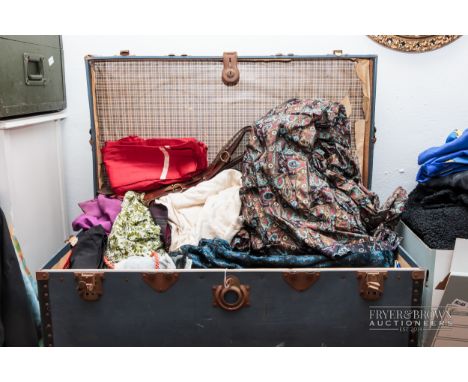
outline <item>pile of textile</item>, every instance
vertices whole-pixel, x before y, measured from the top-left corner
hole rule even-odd
[[[400,241],[393,229],[404,207],[407,193],[399,187],[381,208],[377,196],[362,185],[358,163],[351,150],[350,125],[343,105],[319,99],[315,100],[292,99],[274,109],[256,122],[244,156],[241,192],[243,227],[230,244],[221,240],[201,240],[198,246],[191,245],[181,246],[181,252],[191,258],[194,266],[203,268],[216,267],[231,268],[276,266],[281,267],[377,266],[389,267],[394,265],[394,251]]]
[[[444,145],[428,149],[419,155],[418,161],[421,166],[416,179],[419,183],[409,195],[408,205],[401,218],[430,248],[441,249],[453,249],[457,238],[468,238],[468,129],[463,132],[456,130],[450,133]]]
[[[453,249],[457,238],[468,238],[468,129],[463,132],[456,130],[451,132],[442,146],[430,148],[419,155],[418,162],[421,166],[416,179],[419,183],[415,189],[410,193],[407,208],[401,218],[430,248],[441,249]]]
[[[111,223],[111,229],[108,237],[100,221],[96,220],[94,226],[76,224],[77,228],[84,228],[78,236],[78,242],[73,249],[71,268],[101,268],[103,260],[108,267],[118,269],[160,269],[191,268],[192,259],[177,252],[183,244],[197,244],[203,239],[215,239],[231,241],[243,224],[240,216],[241,204],[239,192],[241,184],[241,173],[233,168],[221,172],[211,179],[200,183],[182,193],[173,193],[155,200],[148,205],[143,201],[144,194],[128,191],[119,205],[119,212]],[[79,204],[83,207],[96,204],[100,201],[107,205],[110,199],[100,194],[95,202],[89,201]],[[74,222],[92,222],[81,215]]]
[[[125,190],[123,201],[102,196],[81,204],[84,213],[74,222],[74,227],[92,231],[89,246],[82,246],[89,252],[93,248],[102,254],[89,264],[100,264],[103,258],[105,265],[118,269],[223,268],[275,267],[393,267],[395,262],[395,250],[400,240],[393,230],[405,205],[407,193],[399,187],[381,208],[377,195],[363,187],[358,164],[351,147],[350,124],[343,104],[317,99],[292,99],[273,109],[255,123],[243,159],[242,172],[232,169],[222,170],[209,180],[202,181],[181,192],[173,192],[148,202],[142,193],[134,192],[155,185],[167,184],[175,176],[183,179],[206,166],[206,147],[195,140],[183,139],[184,145],[191,142],[184,158],[179,151],[160,147],[161,139],[145,140],[143,154],[138,154],[136,137],[106,143],[102,152],[112,187],[117,194]],[[129,176],[124,171],[127,161],[134,162],[130,167],[152,168]],[[168,176],[166,167],[181,170]],[[204,158],[197,159],[197,149]],[[88,259],[87,254],[81,254],[82,259]]]
[[[172,239],[178,241],[179,230],[172,235],[167,214],[173,215],[175,210],[172,206],[172,196],[170,195],[148,206],[143,199],[144,195],[135,191],[145,191],[187,180],[207,169],[207,146],[193,138],[169,138],[143,139],[134,135],[114,141],[107,141],[102,149],[103,160],[112,190],[118,196],[114,197],[99,195],[94,199],[78,203],[83,212],[72,223],[74,231],[83,230],[78,234],[76,243],[73,243],[72,254],[66,265],[72,268],[91,269],[107,266],[118,269],[164,269],[177,267],[166,252],[171,246]]]

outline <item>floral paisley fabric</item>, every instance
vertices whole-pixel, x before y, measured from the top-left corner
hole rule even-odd
[[[155,252],[165,256],[166,252],[162,249],[163,245],[160,239],[160,227],[155,224],[148,208],[142,202],[143,194],[139,194],[129,190],[125,195],[122,205],[122,209],[115,221],[108,239],[108,243],[106,255],[110,262],[116,263],[131,256],[143,256],[150,257]]]
[[[300,254],[313,252],[335,260],[349,255],[361,253],[368,257],[368,252],[391,251],[397,247],[399,239],[392,229],[403,210],[407,198],[406,191],[399,187],[381,208],[378,197],[363,186],[357,160],[352,152],[350,138],[350,125],[343,105],[321,99],[292,99],[273,109],[255,123],[243,160],[243,185],[240,191],[244,227],[232,241],[232,245],[238,250],[277,250]]]

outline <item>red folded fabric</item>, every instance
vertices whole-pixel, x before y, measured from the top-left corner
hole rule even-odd
[[[193,138],[169,138],[145,139],[135,136],[130,136],[116,141],[107,141],[102,149],[103,160],[112,189],[117,195],[121,195],[130,190],[139,192],[153,190],[165,185],[176,183],[187,180],[206,169],[208,165],[207,154],[207,146]]]

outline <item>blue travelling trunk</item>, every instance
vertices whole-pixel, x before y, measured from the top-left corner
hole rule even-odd
[[[419,325],[417,315],[412,315],[404,326],[383,330],[379,317],[397,307],[413,313],[419,311],[425,272],[406,253],[399,256],[400,268],[252,269],[235,270],[213,269],[126,271],[103,269],[89,270],[63,269],[63,263],[72,248],[68,243],[37,275],[39,286],[45,344],[51,346],[412,346],[418,345],[418,330],[409,330]],[[94,169],[93,179],[96,193],[110,193],[109,182],[99,153],[104,142],[132,135],[144,137],[193,137],[208,144],[210,162],[227,139],[243,126],[251,124],[273,107],[291,98],[323,98],[342,102],[346,107],[352,126],[352,144],[361,165],[364,183],[371,185],[373,146],[375,142],[374,113],[377,57],[340,55],[312,56],[281,55],[252,57],[238,57],[233,53],[218,57],[169,56],[165,57],[139,57],[124,52],[119,57],[85,57],[91,117],[91,141]]]

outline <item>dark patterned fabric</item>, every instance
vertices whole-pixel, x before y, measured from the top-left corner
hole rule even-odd
[[[306,254],[303,252],[290,252],[276,249],[255,252],[241,251],[234,250],[225,240],[219,239],[202,239],[198,246],[188,245],[182,246],[178,252],[171,256],[177,255],[183,259],[189,258],[192,262],[192,268],[225,268],[229,269],[244,268],[291,268],[314,267],[318,268],[331,267],[392,267],[394,263],[394,253],[390,250],[376,250],[367,244],[354,246],[350,245],[349,250],[352,251],[345,256],[332,259],[329,257],[319,253],[311,254]],[[183,267],[184,263],[181,265],[177,264],[178,268]]]
[[[362,186],[358,163],[351,149],[350,126],[344,105],[319,99],[292,99],[277,107],[255,123],[243,160],[243,186],[240,191],[245,229],[241,230],[232,243],[237,250],[277,250],[295,253],[316,253],[332,259],[360,253],[391,251],[397,247],[399,239],[393,229],[404,207],[407,196],[405,190],[397,188],[381,209],[378,196]]]

